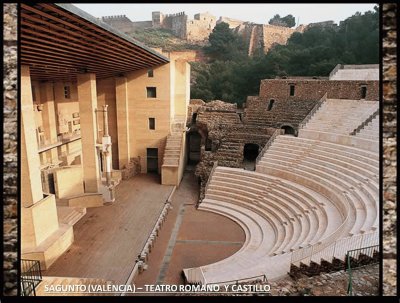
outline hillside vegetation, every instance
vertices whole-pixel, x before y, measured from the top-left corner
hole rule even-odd
[[[156,48],[161,48],[166,51],[170,52],[171,51],[196,50],[201,49],[202,46],[198,44],[193,44],[188,42],[173,35],[173,34],[169,29],[155,28],[145,28],[143,29],[137,29],[131,32],[127,33],[129,35],[148,46]]]
[[[226,26],[216,26],[210,36],[208,46],[204,47],[204,53],[210,58],[208,63],[192,62],[192,77],[191,98],[198,98],[206,101],[218,99],[235,103],[242,104],[248,95],[258,95],[260,80],[280,76],[328,76],[331,70],[338,64],[379,64],[379,14],[377,5],[373,11],[368,11],[363,14],[357,13],[342,22],[338,26],[332,27],[315,26],[310,28],[303,33],[294,33],[288,41],[287,45],[276,45],[265,55],[260,53],[248,58],[242,41],[234,32],[226,30]]]

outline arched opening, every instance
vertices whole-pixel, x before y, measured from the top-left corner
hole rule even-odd
[[[192,124],[196,123],[197,117],[197,113],[193,113],[192,118]]]
[[[259,145],[251,143],[246,143],[248,144],[245,144],[243,152],[243,159],[244,169],[249,170],[255,170],[255,163],[260,150]]]
[[[201,136],[197,131],[193,131],[188,133],[188,163],[189,165],[193,165],[197,164],[200,160],[201,142]]]
[[[270,99],[267,109],[267,111],[270,111],[272,108],[274,104],[275,100],[274,99]]]
[[[287,135],[293,135],[294,137],[295,133],[295,129],[293,127],[285,125],[286,126],[283,126],[280,128],[284,130],[284,134]]]
[[[367,92],[367,88],[366,86],[362,86],[361,89],[361,99],[365,99],[366,97]]]

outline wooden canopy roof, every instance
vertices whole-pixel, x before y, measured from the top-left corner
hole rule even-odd
[[[168,58],[162,55],[70,4],[35,3],[29,4],[23,3],[21,7],[21,44],[21,64],[30,66],[32,80],[75,80],[78,73],[91,72],[96,74],[97,78],[116,76],[127,72],[151,67],[169,62]]]

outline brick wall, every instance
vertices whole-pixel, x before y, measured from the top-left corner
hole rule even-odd
[[[318,80],[311,79],[307,80],[291,79],[267,79],[261,81],[259,97],[272,98],[279,101],[283,100],[292,101],[315,101],[321,99],[325,93],[328,93],[327,98],[336,99],[351,99],[356,100],[361,99],[361,86],[367,86],[367,92],[365,100],[379,100],[379,81],[340,81]],[[290,96],[290,85],[295,85],[295,91],[294,96]]]

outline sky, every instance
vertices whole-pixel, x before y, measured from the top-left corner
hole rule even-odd
[[[221,16],[262,24],[267,24],[270,19],[277,13],[282,17],[292,13],[296,20],[296,25],[324,21],[332,20],[339,24],[339,22],[351,16],[358,11],[362,13],[369,10],[373,10],[374,4],[370,3],[366,4],[361,4],[357,3],[351,4],[340,3],[332,4],[318,4],[314,3],[310,4],[268,4],[254,3],[240,4],[236,3],[228,4],[216,4],[208,3],[204,4],[158,3],[147,4],[139,3],[134,4],[120,3],[108,4],[103,3],[99,4],[73,4],[79,8],[96,17],[115,15],[125,15],[132,21],[144,21],[151,20],[151,13],[154,11],[159,11],[165,14],[176,13],[184,11],[192,20],[195,13],[209,12],[218,18]]]

